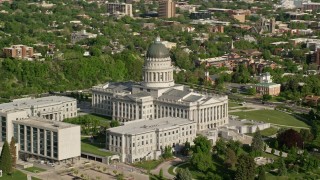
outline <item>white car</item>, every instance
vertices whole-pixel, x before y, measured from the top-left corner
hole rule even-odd
[[[48,162],[47,164],[52,167],[55,167],[55,164],[53,163]]]

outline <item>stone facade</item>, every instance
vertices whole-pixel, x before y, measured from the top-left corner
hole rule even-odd
[[[2,142],[6,141],[10,142],[13,136],[16,140],[20,159],[25,159],[31,156],[41,158],[39,159],[54,161],[59,161],[72,158],[79,157],[81,149],[80,146],[80,126],[59,122],[66,118],[77,117],[77,100],[72,98],[59,96],[48,96],[50,97],[34,98],[26,98],[13,100],[13,102],[0,104],[0,141]],[[68,146],[72,143],[72,147]]]
[[[92,106],[94,113],[112,117],[112,118],[121,122],[126,122],[139,119],[152,119],[168,117],[176,117],[189,119],[197,123],[197,130],[200,131],[217,127],[228,124],[228,100],[227,96],[195,92],[187,86],[175,84],[173,78],[173,66],[172,66],[169,52],[158,38],[154,43],[150,45],[146,55],[145,63],[143,69],[143,81],[139,83],[130,82],[118,83],[107,83],[103,85],[94,86],[92,89]]]
[[[173,151],[180,151],[184,144],[184,143],[188,141],[192,144],[194,139],[196,136],[196,123],[190,120],[179,118],[174,118],[168,117],[152,120],[139,120],[131,122],[127,122],[124,126],[113,128],[107,130],[107,144],[106,142],[107,149],[115,153],[120,154],[120,162],[126,162],[131,163],[143,160],[147,160],[158,159],[164,150],[166,146],[172,147]]]
[[[30,119],[18,120],[13,121],[13,131],[16,142],[18,142],[19,157],[22,159],[25,159],[31,156],[36,157],[40,159],[47,159],[51,161],[59,161],[72,158],[80,157],[81,153],[81,149],[80,126],[61,122],[55,122],[40,118],[28,118]]]
[[[1,132],[0,137],[1,141],[6,141],[4,140],[10,141],[12,136],[13,136],[12,131],[13,128],[12,123],[13,120],[19,120],[26,119],[30,117],[39,117],[55,121],[61,121],[66,118],[77,117],[77,104],[76,99],[71,98],[67,97],[57,96],[51,96],[47,97],[33,99],[29,98],[13,100],[15,101],[8,103],[0,104],[0,115],[1,125],[0,123]]]

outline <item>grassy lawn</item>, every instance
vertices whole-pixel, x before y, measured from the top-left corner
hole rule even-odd
[[[238,111],[243,110],[250,110],[255,108],[247,107],[234,107],[236,108],[232,108],[228,110],[240,110]]]
[[[281,180],[298,179],[319,179],[320,177],[319,171],[311,171],[313,172],[301,173],[293,173],[295,172],[289,173],[285,176],[277,176],[276,174],[272,173],[266,173],[266,179],[269,180],[276,180],[274,179]]]
[[[289,114],[282,112],[274,110],[255,110],[257,111],[238,112],[233,112],[229,114],[238,116],[243,119],[247,119],[251,120],[267,122],[267,123],[271,123],[275,124],[292,126],[299,127],[309,127],[307,124],[301,121]]]
[[[109,117],[108,117],[95,114],[87,114],[86,116],[93,119],[97,119],[101,121],[110,121],[113,119]]]
[[[229,101],[228,103],[228,107],[231,108],[232,107],[236,107],[241,106],[239,104],[233,101]]]
[[[2,174],[4,175],[0,178],[2,180],[25,180],[27,179],[27,175],[23,173],[20,171],[16,170],[11,176],[6,174]],[[32,180],[38,180],[38,178],[32,177]]]
[[[173,171],[173,170],[175,166],[170,166],[169,170],[168,168],[168,173],[172,175],[176,175],[175,174]]]
[[[271,136],[277,133],[278,129],[273,127],[271,127],[260,131],[262,136]]]
[[[47,170],[36,167],[30,167],[25,169],[23,169],[30,172],[37,173],[46,171]]]
[[[262,153],[261,157],[262,156],[267,158],[271,158],[275,160],[279,158],[280,157],[272,154],[271,154],[263,152]]]
[[[97,142],[91,143],[88,137],[82,137],[81,140],[81,151],[87,153],[95,154],[96,155],[106,157],[104,156],[109,156],[113,155],[113,154],[109,152],[102,151],[99,149],[105,148],[105,142]]]
[[[151,170],[156,168],[157,166],[163,162],[163,160],[151,160],[149,161],[144,161],[138,162],[134,164],[133,165],[137,167],[142,168],[147,170]]]

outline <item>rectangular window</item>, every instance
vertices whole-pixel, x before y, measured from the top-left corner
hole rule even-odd
[[[45,141],[44,130],[42,129],[40,129],[40,154],[42,155],[46,154],[44,153],[45,149]]]
[[[0,118],[1,120],[1,127],[2,133],[1,131],[2,138],[0,139],[4,142],[6,139],[7,132],[6,127],[7,127],[6,122],[6,120],[7,122],[6,117],[2,117]]]
[[[19,145],[20,143],[20,149],[23,151],[25,151],[25,145],[24,147],[25,139],[25,131],[24,133],[25,126],[24,125],[20,125],[20,140]]]
[[[58,158],[58,133],[57,132],[53,132],[53,156],[54,158]]]
[[[46,156],[52,157],[51,156],[51,132],[48,130],[46,130],[46,148],[47,146]]]
[[[33,153],[36,153],[37,155],[38,151],[38,129],[33,127],[32,129],[33,131]]]
[[[31,127],[29,126],[27,126],[27,151],[30,152],[31,152]]]
[[[18,124],[14,124],[14,138],[15,142],[18,142]]]

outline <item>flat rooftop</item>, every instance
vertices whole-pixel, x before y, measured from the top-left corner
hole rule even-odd
[[[28,98],[16,99],[12,101],[14,102],[0,104],[0,111],[9,111],[17,109],[26,109],[31,107],[32,106],[37,106],[52,105],[59,104],[63,102],[68,102],[75,101],[75,99],[70,97],[60,96],[47,96],[49,97],[35,98]]]
[[[64,123],[64,122],[48,120],[43,118],[37,117],[31,117],[31,118],[19,120],[15,120],[13,121],[14,123],[26,125],[32,127],[37,127],[45,129],[56,130],[68,128],[75,127],[79,126],[80,125],[76,125],[68,123]]]
[[[164,117],[166,118],[162,118],[151,120],[137,120],[126,123],[122,126],[117,127],[108,129],[107,131],[114,133],[123,134],[139,134],[154,131],[158,129],[160,130],[169,128],[174,127],[178,125],[190,124],[191,123],[197,123],[195,122],[187,119],[170,117]]]

